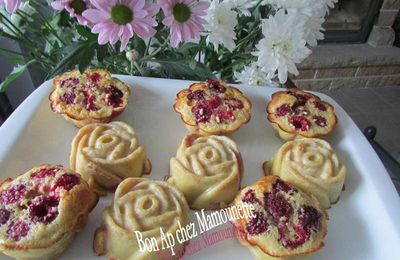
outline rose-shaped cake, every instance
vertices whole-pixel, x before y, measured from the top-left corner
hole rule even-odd
[[[242,158],[235,142],[226,136],[200,136],[192,134],[185,137],[177,152],[176,157],[171,158],[168,182],[176,186],[183,192],[189,204],[192,209],[216,209],[227,206],[233,200],[240,188],[240,183],[243,170]]]
[[[0,252],[17,259],[55,259],[67,248],[72,241],[75,234],[85,227],[89,213],[96,206],[98,199],[97,194],[91,190],[86,182],[78,174],[74,173],[59,165],[46,164],[37,166],[13,180],[9,178],[0,184]]]
[[[123,179],[130,177],[138,177],[144,174],[150,173],[151,169],[150,161],[147,159],[144,147],[139,145],[134,129],[129,125],[123,122],[116,121],[108,124],[102,124],[100,123],[87,125],[79,130],[72,143],[72,148],[70,156],[70,167],[81,174],[85,180],[89,183],[90,187],[99,193],[104,194],[108,191],[113,191]]]
[[[332,105],[325,101],[323,101],[317,96],[296,88],[295,88],[277,92],[272,95],[272,100],[268,103],[267,108],[268,119],[272,124],[273,127],[277,130],[280,137],[284,140],[291,140],[297,137],[306,137],[311,138],[330,134],[337,122],[337,118]]]
[[[312,194],[317,197],[324,208],[328,208],[338,200],[343,187],[346,175],[346,167],[340,163],[336,154],[328,142],[321,139],[313,138],[302,138],[287,142],[280,148],[272,159],[264,164],[264,171],[266,175],[271,174],[277,175],[307,192]]]
[[[65,119],[79,127],[92,123],[106,123],[123,112],[128,103],[128,99],[130,95],[130,90],[128,85],[116,78],[112,77],[110,73],[104,69],[87,69],[82,73],[76,69],[57,76],[53,80],[53,85],[54,89],[49,96],[50,104],[52,111],[63,115]]]
[[[245,205],[254,207],[253,213],[253,217],[240,218],[232,222],[237,229],[239,234],[238,238],[241,244],[247,247],[256,258],[260,260],[271,259],[279,260],[290,259],[304,259],[304,256],[314,252],[324,246],[324,239],[327,233],[327,224],[328,216],[325,210],[321,208],[316,198],[305,193],[288,183],[283,181],[278,176],[266,176],[257,181],[256,183],[243,189],[234,200],[233,205],[238,206],[244,206]]]
[[[159,181],[155,181],[142,178],[129,178],[122,181],[116,190],[112,205],[106,208],[103,214],[103,222],[101,227],[97,229],[94,241],[94,250],[99,255],[105,254],[111,259],[123,259],[134,260],[143,259],[150,260],[161,259],[157,256],[169,254],[170,249],[164,249],[168,252],[150,252],[145,250],[141,252],[139,243],[135,231],[139,231],[141,235],[142,240],[155,238],[160,251],[162,247],[160,226],[163,230],[164,234],[170,234],[174,236],[180,225],[184,228],[189,222],[189,207],[182,193],[173,186],[165,182]],[[176,254],[173,258],[171,253],[171,259],[175,259],[180,255]],[[176,247],[184,246],[176,242]],[[175,252],[179,251],[175,248]]]
[[[232,133],[238,130],[242,125],[248,123],[251,117],[251,103],[247,97],[238,89],[218,80],[210,79],[206,82],[200,82],[192,84],[188,89],[184,89],[177,94],[176,100],[174,106],[174,110],[178,113],[190,132],[205,135],[223,135]]]

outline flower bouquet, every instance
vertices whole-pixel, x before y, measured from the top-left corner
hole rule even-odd
[[[338,0],[143,0],[0,0],[0,37],[9,39],[19,44],[21,52],[0,47],[0,52],[8,55],[17,65],[0,85],[0,92],[13,80],[19,76],[30,66],[35,66],[35,71],[41,72],[45,78],[50,78],[60,73],[77,67],[82,70],[89,66],[104,67],[114,73],[155,77],[201,80],[216,77],[229,82],[240,82],[251,85],[267,85],[277,81],[285,84],[289,73],[297,75],[296,63],[302,62],[311,52],[309,46],[314,46],[324,37],[322,25],[325,16]]]

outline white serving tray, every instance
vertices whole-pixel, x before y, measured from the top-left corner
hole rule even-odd
[[[314,255],[312,259],[400,259],[400,199],[384,167],[368,142],[351,119],[337,103],[326,95],[317,93],[323,99],[334,105],[339,122],[331,136],[327,139],[333,146],[342,162],[347,166],[348,174],[340,201],[328,211],[330,217],[328,234],[325,241],[326,246]],[[70,143],[78,130],[59,115],[51,112],[47,98],[51,87],[51,82],[47,81],[26,99],[0,128],[0,179],[16,176],[28,170],[34,165],[44,163],[54,163],[69,166]],[[187,86],[192,82],[185,81],[122,76],[117,76],[132,86],[132,96],[128,107],[118,119],[133,124],[141,143],[146,147],[148,156],[152,162],[153,168],[150,178],[161,180],[168,173],[169,160],[175,153],[182,139],[187,133],[186,128],[172,108],[176,93]],[[268,101],[277,88],[244,87],[239,87],[249,98],[253,105],[252,120],[233,135],[243,156],[245,170],[242,186],[252,184],[263,175],[261,164],[271,157],[282,144],[267,121],[265,109]],[[92,249],[93,232],[100,224],[102,211],[111,201],[112,195],[102,198],[90,216],[88,224],[62,256],[61,259],[105,259],[94,255]],[[253,259],[248,250],[239,244],[235,238],[224,240],[212,246],[206,247],[200,235],[195,240],[200,240],[201,250],[187,258],[192,259]],[[9,259],[3,255],[0,255],[0,259]],[[230,227],[229,222],[221,228]]]

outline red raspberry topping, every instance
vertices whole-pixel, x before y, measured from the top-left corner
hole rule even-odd
[[[321,127],[325,127],[327,125],[326,118],[325,118],[321,116],[314,116],[313,119],[316,124]]]
[[[74,104],[75,102],[76,94],[73,92],[67,91],[69,92],[66,92],[62,95],[60,99],[67,104]]]
[[[0,195],[0,203],[3,204],[8,204],[15,203],[21,200],[26,194],[26,186],[22,184],[19,184],[1,192]]]
[[[322,216],[320,212],[315,208],[311,206],[307,205],[304,205],[299,208],[297,212],[300,225],[305,229],[319,229],[321,218]]]
[[[204,99],[204,91],[202,90],[196,90],[192,92],[190,92],[187,96],[188,100],[194,100],[199,101]]]
[[[209,99],[208,104],[211,109],[215,109],[222,105],[222,99],[215,95],[213,96],[212,96],[210,100]]]
[[[287,227],[283,224],[279,225],[278,226],[278,231],[280,236],[279,239],[280,240],[282,245],[286,248],[294,249],[302,245],[309,240],[311,234],[310,231],[303,228],[299,226],[295,226],[293,227],[294,231],[294,236],[291,240],[290,236],[289,238],[290,232],[287,231]]]
[[[54,177],[56,173],[59,170],[56,168],[43,168],[36,172],[31,175],[31,178],[39,178]]]
[[[90,111],[97,111],[99,108],[95,105],[95,101],[96,99],[94,95],[91,95],[86,91],[83,92],[84,95],[83,104],[86,109]]]
[[[209,121],[211,117],[212,113],[211,109],[206,102],[198,102],[192,109],[192,111],[194,114],[195,119],[197,123],[204,123]]]
[[[289,123],[295,127],[295,131],[296,130],[306,131],[309,130],[311,123],[305,118],[301,116],[295,116],[289,119]]]
[[[293,211],[293,209],[289,202],[281,195],[280,194],[276,194],[266,193],[265,196],[265,204],[269,213],[271,214],[276,221],[279,221],[281,217],[287,217],[287,221],[288,220]]]
[[[254,204],[258,203],[256,204],[262,205],[262,204],[259,199],[255,196],[255,191],[252,189],[248,189],[250,190],[246,191],[245,195],[243,196],[242,201],[246,203]]]
[[[62,80],[60,81],[61,87],[64,87],[64,85],[67,85],[67,88],[75,88],[78,83],[79,85],[79,79],[77,78],[67,78],[69,79]]]
[[[291,191],[297,192],[297,189],[292,186],[291,185],[287,183],[282,181],[282,180],[277,179],[273,185],[273,189],[275,193],[276,192],[282,191],[286,193],[290,192]]]
[[[68,174],[64,174],[59,178],[58,178],[55,184],[52,188],[51,190],[53,191],[60,187],[68,191],[72,189],[74,186],[79,184],[80,182],[80,178],[74,174],[70,174],[66,173]]]
[[[25,237],[28,233],[30,229],[30,228],[26,222],[22,220],[19,220],[19,221],[11,223],[7,231],[6,232],[9,238],[14,239],[12,240],[18,241],[23,237]]]
[[[246,225],[246,228],[249,234],[252,235],[257,235],[267,231],[269,224],[268,225],[268,220],[266,216],[260,212],[256,212],[254,213],[255,217],[250,220]]]
[[[288,104],[284,104],[282,105],[276,109],[275,114],[278,116],[284,116],[291,113],[292,111],[292,110]]]
[[[29,214],[33,222],[41,222],[46,224],[52,222],[58,215],[58,209],[59,199],[54,197],[47,196],[41,195],[43,196],[36,197],[29,206]]]
[[[10,216],[10,211],[9,211],[5,209],[0,209],[0,226],[4,224],[9,220]]]
[[[219,107],[213,110],[213,114],[214,113],[216,117],[216,121],[219,123],[224,120],[227,120],[232,122],[235,118],[235,117],[232,111],[231,110],[227,110],[222,106]]]
[[[211,91],[218,93],[222,93],[226,92],[226,87],[221,84],[219,80],[212,79],[208,79],[208,81],[207,81],[210,86],[209,87]]]
[[[98,73],[94,73],[90,75],[89,76],[90,81],[94,84],[96,84],[100,81],[101,77],[102,76]]]
[[[114,86],[110,86],[105,89],[106,97],[106,104],[110,106],[117,107],[119,107],[123,101],[122,99],[123,95],[123,93],[121,90]]]
[[[315,104],[315,107],[322,111],[326,111],[327,109],[325,105],[323,103],[315,101],[317,102],[313,103]]]
[[[224,100],[225,104],[227,104],[229,108],[234,109],[232,110],[241,109],[244,107],[243,102],[235,98],[229,98]]]

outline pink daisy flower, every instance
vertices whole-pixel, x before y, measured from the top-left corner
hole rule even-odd
[[[91,26],[90,22],[85,18],[82,15],[83,11],[87,9],[92,8],[92,5],[90,4],[90,0],[60,0],[56,1],[53,1],[51,4],[52,7],[57,10],[64,10],[64,9],[69,13],[71,17],[76,17],[79,23],[83,25]]]
[[[6,11],[11,14],[12,13],[13,13],[17,10],[21,3],[21,0],[0,0],[0,4],[4,4]]]
[[[210,6],[210,2],[204,2],[196,0],[160,0],[159,3],[164,13],[165,17],[162,23],[170,28],[170,32],[171,36],[170,42],[172,47],[177,47],[179,43],[199,38],[201,32],[204,28],[204,24],[208,23],[201,17],[206,15],[206,9]]]
[[[91,22],[95,24],[92,29],[92,33],[98,33],[98,43],[102,45],[108,43],[115,44],[120,37],[121,43],[120,50],[123,51],[126,47],[129,40],[136,34],[141,38],[145,38],[152,37],[156,32],[153,27],[157,26],[157,23],[154,17],[159,10],[159,6],[147,4],[145,0],[91,0],[92,5],[96,8],[85,10],[82,15]]]

